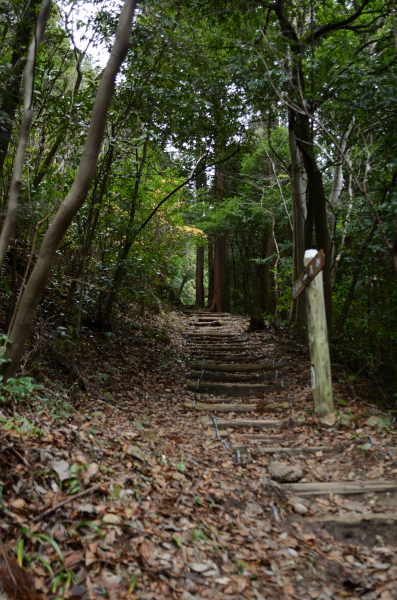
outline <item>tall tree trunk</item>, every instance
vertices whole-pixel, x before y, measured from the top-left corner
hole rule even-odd
[[[0,179],[2,176],[4,163],[7,153],[12,129],[14,124],[16,111],[20,101],[20,92],[27,56],[27,51],[25,57],[24,55],[35,29],[35,19],[36,11],[40,3],[40,0],[26,0],[21,7],[22,18],[17,26],[15,34],[15,39],[12,51],[10,65],[10,77],[8,77],[6,82],[3,82],[2,99],[0,110],[6,117],[0,136]]]
[[[83,271],[84,256],[87,255],[87,264],[86,268],[88,271],[88,259],[93,241],[100,214],[103,199],[105,194],[113,160],[114,152],[114,138],[115,128],[112,124],[112,133],[107,157],[102,169],[103,177],[98,194],[95,188],[94,193],[92,197],[90,211],[87,226],[88,232],[87,237],[81,248],[80,259],[75,276],[71,283],[66,301],[65,301],[62,312],[63,314],[60,320],[61,325],[65,320],[69,311],[70,305],[77,286],[77,281],[80,277]]]
[[[64,138],[64,131],[59,132],[56,139],[46,157],[42,166],[36,175],[33,180],[33,189],[37,188],[46,174]],[[82,82],[83,78],[83,73],[81,69],[81,64],[86,53],[78,51],[77,60],[76,64],[77,76],[73,92],[73,98],[75,98],[78,92]]]
[[[105,310],[104,319],[105,326],[110,326],[112,321],[113,308],[117,300],[119,290],[125,271],[125,267],[128,256],[135,239],[133,231],[134,222],[139,190],[140,185],[146,160],[149,140],[147,138],[144,143],[142,155],[140,164],[136,174],[133,196],[132,197],[130,207],[129,221],[122,251],[119,257],[115,273],[112,284],[112,290],[109,295]]]
[[[15,159],[6,215],[5,221],[3,227],[0,237],[0,269],[3,263],[6,251],[14,233],[19,196],[22,184],[23,169],[26,151],[29,141],[31,125],[33,117],[33,100],[35,67],[38,50],[43,37],[51,4],[51,0],[43,0],[37,24],[29,50],[26,64],[24,102],[24,112],[22,122],[19,142]]]
[[[266,289],[266,312],[270,315],[275,315],[277,307],[277,301],[275,283],[274,269],[276,264],[276,260],[277,260],[275,256],[276,250],[275,240],[272,232],[269,232],[267,240],[266,254],[268,258],[267,266]],[[269,257],[273,257],[271,261]]]
[[[187,275],[185,274],[182,281],[177,295],[177,298],[179,301],[184,287],[187,281]]]
[[[207,305],[209,309],[213,303],[214,293],[214,245],[212,241],[208,243],[208,296]]]
[[[318,167],[313,149],[313,142],[309,127],[308,118],[304,115],[294,114],[294,130],[295,136],[298,146],[301,151],[307,177],[309,202],[313,209],[313,217],[315,229],[316,246],[318,250],[323,249],[325,256],[325,262],[323,275],[324,281],[324,292],[328,332],[329,340],[332,336],[332,292],[331,269],[331,248],[326,209],[327,201],[323,184],[322,174]],[[308,208],[308,219],[309,217],[309,206]]]
[[[205,304],[204,289],[204,245],[202,245],[197,248],[196,255],[196,304],[197,308],[204,308]]]
[[[336,323],[334,331],[333,342],[336,343],[341,333],[347,317],[348,312],[353,301],[358,280],[363,262],[364,257],[378,224],[376,220],[372,226],[368,236],[364,243],[358,256],[354,263],[353,270],[353,275],[349,290],[344,303],[340,314]]]
[[[230,280],[229,257],[229,245],[226,237],[225,240],[225,244],[224,248],[225,258],[225,284],[224,288],[225,292],[225,304],[224,309],[226,312],[230,312]]]
[[[226,273],[226,262],[225,251],[226,237],[223,234],[215,239],[214,250],[214,298],[210,310],[213,312],[223,312],[225,309],[225,295]],[[215,166],[214,191],[214,202],[217,203],[222,201],[224,194],[224,174],[220,164]]]
[[[221,312],[225,311],[226,300],[225,295],[226,271],[225,248],[225,237],[221,236],[215,240],[214,251],[214,298],[210,310],[213,312]]]
[[[305,250],[305,226],[307,214],[306,203],[306,183],[304,175],[304,167],[300,151],[297,145],[294,133],[290,126],[289,135],[289,145],[291,160],[291,186],[293,217],[293,281],[297,279],[303,270],[303,262]],[[294,321],[302,326],[306,325],[306,310],[305,297],[302,293],[296,300],[292,301],[289,322],[291,325]]]
[[[69,192],[59,208],[44,238],[36,264],[30,276],[22,298],[19,310],[10,335],[11,343],[8,345],[4,356],[7,362],[3,364],[0,371],[5,381],[14,375],[18,367],[33,320],[36,313],[41,294],[50,275],[56,251],[72,220],[85,201],[94,176],[100,149],[106,125],[108,112],[114,89],[116,75],[127,54],[130,42],[132,19],[136,4],[136,0],[125,0],[120,16],[114,44],[107,64],[103,72],[93,107],[90,124],[82,156],[77,174]]]

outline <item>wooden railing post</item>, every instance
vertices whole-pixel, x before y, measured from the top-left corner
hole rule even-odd
[[[321,417],[334,413],[332,386],[330,357],[324,296],[323,285],[323,275],[321,269],[306,289],[308,320],[309,346],[310,350],[311,367],[312,387],[315,413]],[[312,249],[306,251],[304,257],[304,266],[306,267],[314,257],[318,254],[317,250]]]

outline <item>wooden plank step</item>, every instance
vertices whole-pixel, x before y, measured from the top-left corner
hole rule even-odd
[[[204,367],[204,371],[223,372],[254,372],[271,371],[276,369],[279,370],[282,368],[283,364],[279,362],[271,363],[238,364],[231,364],[208,362],[206,360]],[[202,362],[191,362],[191,369],[201,370],[202,366]]]
[[[192,361],[196,361],[203,357],[207,360],[216,363],[217,360],[231,363],[235,363],[239,362],[248,363],[261,360],[268,358],[268,354],[252,356],[248,355],[239,355],[235,354],[226,356],[221,354],[218,355],[214,353],[205,353],[203,354],[193,354],[189,357]]]
[[[192,349],[199,349],[203,351],[229,352],[236,350],[243,350],[247,352],[249,350],[255,350],[259,351],[263,349],[259,347],[249,347],[245,345],[239,344],[241,345],[236,345],[231,343],[227,345],[201,344],[192,343],[187,346]]]
[[[230,404],[208,403],[196,402],[195,406],[193,410],[202,411],[216,412],[229,413],[227,412],[243,413],[252,412],[256,410],[256,404]],[[186,408],[192,408],[192,402],[186,402],[182,405]]]
[[[205,372],[205,364],[204,367],[204,373],[201,379],[205,381],[224,382],[239,382],[260,383],[264,381],[274,381],[275,376],[273,372],[270,372],[263,375],[250,375],[238,374],[240,375],[233,374],[210,372]],[[190,373],[190,377],[197,380],[201,375],[201,371],[193,371]]]
[[[201,393],[205,393],[230,396],[235,398],[238,397],[246,397],[251,395],[264,394],[282,390],[281,385],[276,383],[271,385],[260,384],[216,383],[205,383],[201,382],[199,386],[199,390]],[[197,389],[197,381],[188,381],[187,387],[189,391],[194,391]]]
[[[377,522],[388,525],[395,526],[397,519],[397,513],[387,512],[389,513],[376,513],[361,515],[329,515],[313,517],[305,517],[301,520],[305,523],[333,523],[341,525],[359,525],[368,522],[376,523]]]
[[[337,446],[320,446],[301,448],[272,446],[274,447],[264,447],[252,446],[242,443],[236,443],[232,445],[232,450],[245,450],[250,449],[252,453],[267,455],[270,454],[285,454],[293,456],[299,455],[310,456],[320,451],[325,454],[329,454],[333,452],[337,452],[341,449]]]
[[[217,404],[252,404],[256,404],[259,402],[263,402],[264,398],[242,397],[244,398],[224,397],[216,397],[210,396],[207,398],[201,398],[200,402],[201,401],[205,403],[212,404],[210,403]]]
[[[205,338],[214,340],[233,339],[235,340],[238,339],[236,335],[232,333],[224,332],[225,333],[217,332],[202,332],[191,331],[187,332],[188,338],[201,340]]]
[[[209,321],[204,323],[195,321],[190,323],[192,325],[196,327],[201,327],[205,325],[205,327],[222,327],[226,325],[228,323],[225,321],[216,320],[212,321]]]
[[[281,484],[282,488],[299,496],[309,496],[334,494],[345,495],[361,494],[369,492],[374,492],[397,491],[397,481],[372,480],[372,481],[338,482],[325,482],[303,483]]]
[[[218,427],[250,428],[256,429],[260,429],[278,427],[282,425],[282,421],[274,419],[260,420],[262,419],[238,419],[234,420],[230,419],[217,419],[217,423]],[[202,419],[201,423],[206,426],[213,425],[212,418],[207,417]]]
[[[225,350],[201,349],[201,354],[197,348],[191,347],[191,355],[199,355],[212,356],[222,358],[222,356],[229,357],[254,358],[257,356],[270,356],[267,354],[259,353],[260,349],[257,350],[253,349],[249,349],[242,347],[236,348],[232,348]]]

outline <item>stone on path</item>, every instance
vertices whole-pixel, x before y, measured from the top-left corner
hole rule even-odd
[[[298,514],[303,515],[308,513],[308,508],[304,505],[300,503],[295,503],[293,506],[294,512]]]
[[[268,466],[269,474],[272,479],[280,483],[292,483],[297,482],[301,480],[303,476],[302,470],[298,467],[294,466],[278,461],[272,461]]]

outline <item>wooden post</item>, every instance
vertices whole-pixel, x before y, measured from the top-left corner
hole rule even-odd
[[[319,416],[324,417],[334,412],[329,348],[323,286],[323,275],[321,269],[310,283],[306,292],[308,320],[309,343],[311,363],[312,389],[313,393],[315,413]],[[307,267],[311,260],[318,255],[317,250],[306,250],[304,257],[304,266]]]

